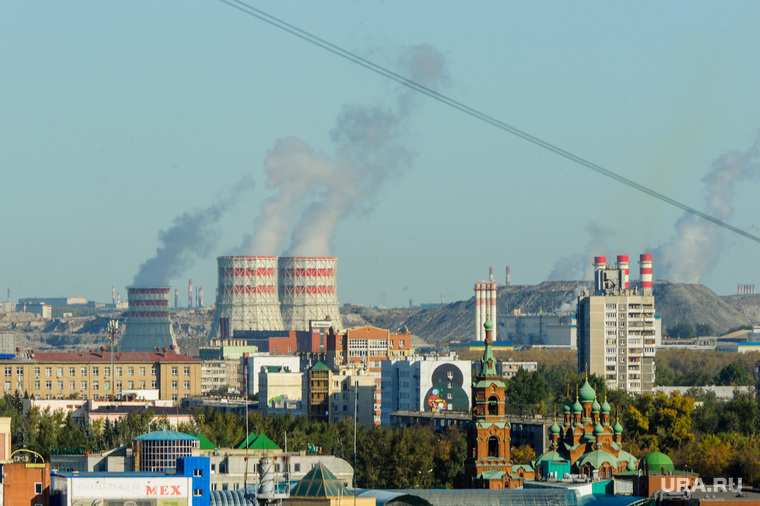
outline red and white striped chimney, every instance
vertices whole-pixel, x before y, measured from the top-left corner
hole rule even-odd
[[[651,254],[640,254],[640,286],[644,294],[651,294],[653,286],[653,271],[652,267],[653,263]]]
[[[617,255],[617,268],[621,270],[623,274],[623,289],[629,289],[629,255]]]
[[[595,256],[594,259],[594,270],[601,270],[606,268],[606,257],[604,256]]]

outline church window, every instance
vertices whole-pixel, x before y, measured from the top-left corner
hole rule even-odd
[[[493,436],[488,439],[488,457],[499,457],[499,441],[497,437]]]
[[[498,401],[497,397],[493,396],[489,398],[488,403],[488,414],[491,415],[498,415]]]

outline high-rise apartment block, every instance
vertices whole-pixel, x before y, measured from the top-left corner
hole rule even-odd
[[[618,255],[616,268],[608,266],[605,257],[595,257],[594,285],[589,293],[584,291],[578,299],[577,314],[578,371],[604,377],[609,388],[619,388],[631,393],[652,392],[655,380],[655,349],[657,345],[660,323],[655,314],[654,297],[652,291],[652,254],[641,254],[640,259],[640,284],[636,289],[629,287],[628,270],[628,256]]]

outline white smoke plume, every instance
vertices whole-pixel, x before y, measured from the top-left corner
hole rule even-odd
[[[581,254],[572,254],[561,258],[556,261],[546,280],[550,281],[588,280],[593,279],[593,256],[609,256],[610,249],[604,243],[605,239],[611,236],[612,230],[593,223],[586,225],[585,230],[590,238],[585,248],[585,252]]]
[[[404,87],[393,107],[347,105],[342,109],[330,134],[336,154],[332,159],[325,154],[315,150],[297,138],[280,139],[268,154],[265,165],[269,188],[277,189],[277,193],[263,203],[260,214],[254,222],[254,233],[245,247],[246,252],[255,255],[277,255],[285,247],[287,256],[327,256],[331,254],[331,243],[336,227],[340,220],[359,209],[365,208],[386,180],[404,171],[411,164],[412,154],[403,139],[403,128],[416,102],[417,93]],[[445,58],[431,46],[421,45],[411,49],[399,60],[400,73],[433,90],[448,79]]]
[[[232,207],[242,193],[252,188],[253,184],[250,177],[245,177],[239,181],[223,201],[200,210],[192,212],[186,212],[174,218],[172,226],[168,229],[158,231],[158,238],[161,245],[156,251],[156,255],[141,264],[133,280],[132,286],[145,287],[155,287],[170,286],[170,281],[192,267],[197,259],[207,256],[213,249],[219,237],[219,233],[216,226],[220,220]]]
[[[685,283],[699,283],[702,279],[718,261],[724,247],[723,235],[725,231],[722,227],[698,218],[686,212],[675,224],[677,239],[656,248],[653,252],[658,277],[674,282]],[[760,138],[745,152],[732,151],[714,161],[712,170],[702,180],[706,186],[706,194],[703,212],[722,221],[728,221],[734,213],[732,202],[737,183],[760,175]]]

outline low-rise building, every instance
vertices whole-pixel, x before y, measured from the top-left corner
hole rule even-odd
[[[259,410],[268,413],[281,413],[286,412],[295,415],[306,414],[303,392],[304,386],[303,373],[297,370],[293,371],[288,366],[272,366],[263,368],[259,374]]]
[[[143,390],[158,390],[158,399],[176,401],[189,396],[199,395],[201,391],[201,361],[195,358],[179,354],[172,350],[149,352],[117,352],[113,354],[102,349],[83,352],[36,352],[32,350],[22,353],[18,350],[13,358],[0,359],[0,371],[4,372],[3,392],[7,394],[17,392],[22,395],[27,393],[36,399],[111,399],[120,397],[128,391]]]

